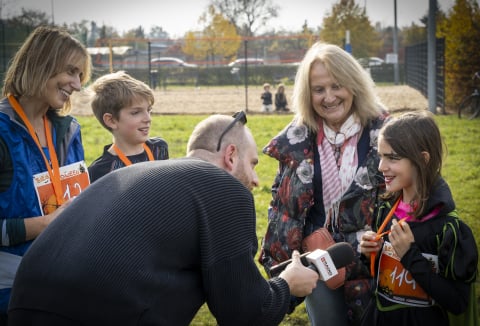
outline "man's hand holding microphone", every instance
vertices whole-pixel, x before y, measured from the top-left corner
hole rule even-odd
[[[325,250],[317,249],[311,252],[306,253],[301,256],[298,251],[294,251],[291,259],[274,266],[270,270],[270,276],[275,276],[282,271],[278,276],[286,280],[290,287],[291,295],[298,297],[303,297],[310,294],[315,287],[318,280],[326,281],[338,274],[337,269],[344,267],[352,262],[354,258],[354,251],[350,244],[345,242],[341,242],[333,245]],[[304,262],[301,261],[305,258]]]
[[[310,294],[316,286],[317,282],[319,278],[319,274],[313,270],[304,266],[301,261],[299,252],[295,250],[292,255],[291,263],[282,271],[278,277],[283,278],[288,284],[290,289],[291,295],[298,297],[304,297]]]

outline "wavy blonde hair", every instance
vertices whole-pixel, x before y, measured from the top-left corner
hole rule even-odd
[[[338,84],[347,89],[353,94],[352,113],[355,112],[359,118],[362,126],[366,126],[368,121],[378,116],[385,108],[377,96],[374,89],[375,85],[371,77],[352,55],[335,45],[321,42],[316,42],[307,52],[304,58],[300,64],[296,75],[292,98],[293,107],[296,112],[297,122],[300,125],[304,124],[310,129],[316,132],[318,131],[317,114],[313,108],[311,100],[310,73],[312,67],[314,63],[321,62]]]

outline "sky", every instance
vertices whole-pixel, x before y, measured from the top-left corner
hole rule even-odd
[[[161,26],[172,38],[181,37],[188,31],[199,29],[198,18],[205,12],[210,1],[206,0],[134,0],[128,1],[74,0],[0,0],[1,18],[7,18],[19,13],[21,8],[39,10],[52,17],[54,22],[59,25],[65,23],[69,24],[83,20],[94,21],[100,26],[105,25],[114,27],[120,33],[142,26],[147,34],[152,26]],[[323,18],[339,0],[271,0],[272,3],[280,7],[279,16],[268,23],[268,30],[276,30],[283,29],[293,31],[299,31],[306,20],[309,27],[315,28],[321,25]],[[412,22],[420,24],[419,18],[428,14],[429,0],[397,0],[397,24],[398,28],[410,26]],[[366,10],[372,24],[379,22],[384,26],[394,26],[394,0],[355,0],[361,7],[366,6]],[[439,0],[440,7],[447,12],[452,6],[455,0]]]

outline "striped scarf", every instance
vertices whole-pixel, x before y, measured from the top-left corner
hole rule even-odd
[[[325,226],[332,225],[338,228],[338,219],[340,202],[343,194],[346,192],[354,178],[358,166],[357,145],[362,128],[356,116],[352,114],[341,127],[339,132],[335,132],[324,123],[322,119],[319,120],[319,131],[317,137],[317,141],[322,177],[323,198],[326,218],[325,222]]]

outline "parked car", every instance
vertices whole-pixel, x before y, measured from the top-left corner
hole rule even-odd
[[[384,64],[386,62],[382,59],[377,57],[370,57],[368,62],[369,66],[375,66]]]
[[[181,59],[173,57],[159,57],[151,59],[151,63],[154,65],[160,67],[158,68],[165,67],[197,67],[197,65],[195,64],[188,63],[184,61]]]
[[[377,57],[371,57],[367,58],[362,58],[358,59],[359,63],[364,67],[379,66],[385,63],[386,62],[382,59]]]
[[[260,58],[250,58],[244,59],[246,58],[241,58],[239,59],[238,59],[229,63],[228,66],[231,67],[237,67],[245,65],[246,62],[247,64],[248,65],[262,65],[264,64],[264,60]]]

